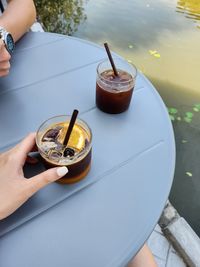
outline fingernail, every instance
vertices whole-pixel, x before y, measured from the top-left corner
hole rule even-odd
[[[68,168],[64,166],[62,167],[57,168],[57,170],[56,170],[59,177],[63,177],[64,175],[68,173]]]

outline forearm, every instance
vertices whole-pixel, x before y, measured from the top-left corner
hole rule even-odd
[[[140,250],[134,258],[129,264],[128,267],[158,267],[150,250],[146,244],[140,249]]]
[[[35,6],[34,5],[33,0],[10,0],[7,7],[4,12],[0,18],[0,26],[4,27],[7,31],[11,33],[15,42],[28,30],[35,20],[36,16]]]

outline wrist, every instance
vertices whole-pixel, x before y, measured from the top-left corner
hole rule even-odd
[[[12,54],[14,50],[15,45],[14,42],[12,35],[7,31],[4,27],[0,26],[0,37],[3,41],[7,50],[10,53],[8,54]]]

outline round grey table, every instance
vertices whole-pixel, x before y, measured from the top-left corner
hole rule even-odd
[[[36,194],[12,215],[0,222],[0,265],[4,267],[56,267],[112,267],[124,266],[136,253],[144,243],[154,228],[158,220],[167,199],[173,179],[175,160],[175,147],[172,127],[164,104],[153,86],[143,75],[139,73],[137,79],[130,108],[127,112],[116,115],[110,115],[102,112],[95,107],[95,91],[96,69],[97,64],[106,57],[104,49],[92,43],[78,39],[57,34],[43,33],[28,33],[17,45],[12,61],[12,68],[9,76],[0,80],[0,150],[3,151],[14,145],[30,131],[35,131],[42,122],[52,116],[60,114],[71,114],[74,108],[80,109],[80,117],[87,121],[93,132],[93,154],[91,171],[83,181],[73,185],[62,185],[55,183],[48,186]],[[25,166],[25,174],[29,177],[44,170],[42,163],[35,166]]]

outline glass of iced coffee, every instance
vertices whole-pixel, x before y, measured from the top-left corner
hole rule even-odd
[[[115,64],[118,75],[116,75],[111,67],[109,59],[100,63],[97,67],[96,93],[96,104],[99,109],[107,113],[117,114],[123,112],[128,109],[130,104],[133,91],[137,74],[137,70],[135,66],[131,65],[123,59],[115,59]]]
[[[64,177],[58,180],[58,182],[63,183],[74,183],[79,181],[86,176],[90,169],[91,161],[92,139],[92,133],[90,128],[86,122],[81,119],[77,118],[72,130],[67,146],[64,145],[64,141],[68,127],[70,122],[71,116],[59,116],[53,117],[45,121],[39,128],[37,132],[36,139],[36,143],[40,154],[46,167],[46,168],[67,166],[68,172]]]

